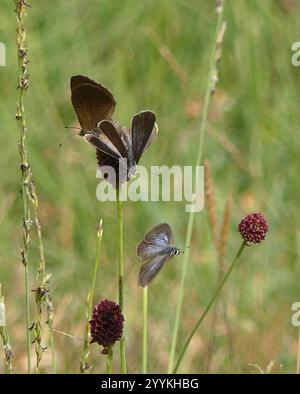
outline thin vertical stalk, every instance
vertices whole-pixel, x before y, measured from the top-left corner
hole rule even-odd
[[[231,194],[227,200],[223,216],[223,223],[219,230],[217,216],[217,212],[215,195],[213,178],[209,161],[205,160],[205,177],[204,181],[205,185],[205,195],[211,232],[214,246],[218,257],[219,269],[219,280],[221,280],[224,274],[225,254],[231,219],[232,198]],[[229,358],[231,365],[233,371],[235,367],[232,335],[230,323],[227,314],[227,308],[224,291],[220,298],[215,304],[213,309],[210,333],[211,333],[208,350],[207,367],[206,372],[210,373],[213,354],[215,343],[215,328],[217,325],[219,306],[220,301],[222,304],[223,313],[225,324]]]
[[[82,356],[80,362],[80,372],[83,373],[90,368],[88,361],[90,353],[90,342],[91,338],[90,331],[90,322],[92,311],[93,302],[99,267],[100,261],[101,248],[103,233],[103,222],[101,218],[97,230],[97,238],[96,255],[95,259],[91,284],[87,297],[86,304],[86,312],[85,310],[86,318],[85,335],[83,351]]]
[[[5,370],[6,374],[12,374],[13,370],[12,360],[13,358],[11,347],[9,342],[9,338],[5,328],[0,326],[0,337],[2,337],[4,354],[4,360]]]
[[[27,354],[27,373],[30,374],[31,372],[31,332],[30,328],[31,316],[30,306],[29,293],[28,269],[28,261],[26,256],[26,265],[24,265],[24,276],[25,296],[25,302],[26,322],[26,334]],[[22,253],[22,257],[23,259],[23,255]]]
[[[31,170],[27,160],[26,137],[26,133],[27,129],[26,125],[24,103],[24,96],[29,84],[27,67],[28,61],[27,54],[26,31],[25,21],[26,15],[26,8],[27,6],[24,0],[15,0],[17,43],[18,67],[18,92],[19,92],[17,104],[16,119],[18,121],[20,134],[19,141],[19,147],[22,189],[23,207],[23,244],[21,250],[21,260],[24,267],[25,302],[26,324],[27,359],[27,372],[31,374],[31,334],[29,329],[30,325],[30,307],[29,294],[28,267],[28,254],[30,239],[31,217],[29,203],[29,185],[31,182]]]
[[[185,257],[189,254],[189,248],[186,247],[182,266],[179,293],[177,306],[175,318],[175,322],[173,332],[172,342],[171,346],[170,357],[168,373],[171,373],[173,368],[174,362],[177,343],[178,333],[182,307],[184,292],[185,283],[186,279],[188,258]],[[193,226],[194,216],[190,214],[189,218],[187,231],[186,240],[192,239],[191,238]],[[187,242],[185,246],[188,246]]]
[[[53,320],[51,320],[51,323],[49,323],[49,327],[50,341],[51,354],[52,364],[52,370],[53,374],[56,374],[57,372],[57,368],[56,357],[54,341],[53,328]],[[48,317],[48,322],[49,322],[49,318]]]
[[[300,327],[299,325],[298,334],[298,343],[297,358],[297,364],[296,373],[299,374],[300,374]]]
[[[220,303],[216,302],[213,309],[210,330],[210,339],[208,349],[208,353],[206,370],[206,374],[209,374],[211,371],[211,365],[215,344],[215,328],[217,325],[218,320],[219,304]]]
[[[116,187],[117,207],[117,220],[118,232],[117,230],[118,236],[118,265],[119,287],[119,305],[123,314],[124,314],[124,256],[123,233],[123,206],[122,202],[120,198],[120,187]],[[126,374],[126,362],[125,339],[125,329],[122,336],[120,340],[120,349],[121,371],[122,374]]]
[[[236,368],[235,359],[234,349],[233,336],[230,321],[228,315],[228,309],[226,301],[226,299],[223,293],[223,297],[221,297],[221,301],[222,305],[224,320],[226,328],[227,334],[227,342],[229,359],[231,366],[233,372]]]
[[[220,39],[220,33],[222,30],[222,25],[224,4],[225,0],[217,0],[217,12],[218,16],[215,34],[215,37],[211,52],[208,70],[208,75],[207,84],[205,92],[204,104],[202,117],[200,125],[198,151],[196,161],[196,166],[200,165],[202,158],[204,139],[206,127],[209,108],[212,94],[214,91],[217,79],[216,64],[219,59],[216,55],[216,52],[222,41],[222,36]],[[185,243],[185,252],[183,258],[180,286],[173,331],[169,362],[168,373],[170,373],[173,369],[177,344],[179,327],[181,316],[187,271],[188,262],[190,257],[190,251],[189,247],[191,242],[193,230],[195,213],[192,209],[189,215]]]
[[[227,306],[223,290],[223,293],[217,301],[214,306],[213,311],[212,323],[210,328],[211,334],[210,342],[209,346],[206,373],[210,373],[212,359],[214,348],[215,327],[217,326],[218,310],[219,302],[221,302],[226,330],[227,339],[228,353],[232,369],[233,371],[235,368],[234,355],[232,335],[231,326],[227,314]],[[219,272],[218,281],[221,280],[224,273],[224,269],[225,268],[221,267]]]
[[[4,354],[4,360],[5,370],[7,374],[11,374],[13,370],[12,361],[13,356],[6,328],[6,314],[4,298],[1,293],[1,283],[0,286],[0,337],[2,337],[3,346]]]
[[[177,373],[180,366],[182,360],[191,341],[194,335],[204,320],[209,311],[222,290],[229,277],[237,263],[246,245],[246,241],[243,241],[237,253],[227,271],[223,278],[220,282],[217,288],[209,302],[207,306],[201,315],[184,344],[180,353],[174,369],[172,373]]]
[[[103,233],[103,220],[101,219],[98,226],[97,231],[97,240],[96,255],[94,267],[92,280],[91,285],[90,294],[89,315],[91,315],[92,308],[94,295],[96,286],[97,276],[99,268],[100,258],[101,248]]]
[[[113,346],[109,346],[108,348],[107,359],[107,374],[112,374],[113,372]]]
[[[147,360],[148,356],[147,352],[148,348],[148,301],[148,286],[147,286],[143,288],[143,367],[142,371],[144,375],[145,374],[147,373]]]
[[[52,301],[49,292],[48,286],[51,275],[46,273],[46,268],[42,235],[42,230],[38,215],[38,200],[32,170],[28,162],[28,157],[26,145],[26,136],[27,130],[25,117],[24,100],[25,93],[29,86],[29,75],[27,67],[29,62],[27,53],[26,28],[25,24],[26,10],[29,7],[25,0],[15,0],[17,24],[17,41],[18,69],[19,73],[18,82],[19,97],[18,97],[16,117],[19,123],[20,132],[19,151],[20,155],[22,179],[23,211],[23,246],[21,252],[22,262],[24,266],[24,274],[26,306],[27,344],[28,372],[31,373],[31,337],[29,328],[30,322],[29,286],[28,277],[28,254],[30,239],[30,232],[32,225],[35,225],[38,241],[39,259],[36,278],[35,300],[36,304],[36,315],[34,324],[32,325],[36,357],[36,372],[39,373],[42,356],[45,348],[42,344],[42,339],[44,330],[44,326],[42,320],[43,314],[46,313],[47,317],[46,323],[49,329],[50,343],[52,354],[52,366],[53,372],[56,372],[56,366],[53,335],[52,329],[53,313]],[[30,203],[32,206],[32,213],[31,208]]]
[[[42,228],[39,220],[38,211],[38,204],[39,204],[34,182],[32,181],[29,186],[30,198],[33,209],[33,217],[37,233],[39,254],[39,261],[36,279],[36,283],[37,287],[35,291],[36,311],[36,316],[33,328],[36,357],[36,372],[40,373],[40,365],[44,350],[42,343],[42,339],[44,331],[43,321],[43,315],[45,314],[47,318],[46,323],[49,330],[49,338],[51,351],[52,367],[52,372],[56,374],[56,359],[54,341],[52,327],[53,329],[53,319],[54,311],[51,296],[49,290],[49,281],[52,274],[47,274],[46,269],[46,265],[44,253],[44,248],[42,234]]]

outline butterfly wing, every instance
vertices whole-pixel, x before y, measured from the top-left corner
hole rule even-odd
[[[71,100],[81,126],[83,130],[90,131],[94,129],[100,121],[110,118],[114,110],[116,103],[111,92],[103,86],[85,76],[79,75],[71,76],[70,86],[71,84]]]
[[[171,245],[174,243],[172,230],[171,230],[170,226],[166,223],[162,223],[153,228],[150,232],[147,233],[144,239],[146,243],[154,244],[162,247],[166,247]]]
[[[148,243],[144,241],[143,241],[138,245],[137,250],[137,255],[140,261],[147,261],[156,257],[161,254],[164,250],[166,246],[159,245],[152,243]]]
[[[138,280],[138,285],[144,287],[148,285],[154,278],[158,273],[163,266],[166,261],[170,259],[170,255],[169,253],[165,255],[160,255],[158,256],[154,259],[148,262],[144,263],[141,267]]]
[[[158,127],[156,123],[155,123],[149,138],[147,143],[144,149],[144,151],[151,145],[153,141],[156,137],[158,133]]]
[[[98,139],[104,143],[109,148],[117,154],[118,160],[117,160],[111,155],[107,155],[103,149],[97,149],[96,144],[96,156],[100,170],[105,179],[114,186],[117,186],[125,182],[129,179],[132,166],[131,146],[128,137],[128,130],[115,121],[103,121],[98,124],[99,134]],[[114,177],[107,174],[108,166],[114,170]],[[111,174],[110,169],[109,172]]]
[[[98,127],[111,143],[118,151],[122,157],[126,157],[128,156],[128,152],[126,148],[122,139],[121,135],[116,126],[113,122],[106,120],[102,120],[98,125]]]
[[[85,140],[95,147],[97,152],[101,152],[99,154],[103,156],[107,156],[115,162],[118,162],[120,155],[116,151],[111,148],[104,142],[99,138],[92,134],[89,133],[84,136]]]
[[[145,236],[144,240],[138,245],[137,250],[137,255],[141,261],[144,261],[155,258],[157,255],[161,254],[165,251],[168,252],[169,248],[173,243],[173,235],[172,231],[170,227],[166,222],[155,227],[149,232]]]
[[[102,175],[108,182],[112,184],[112,186],[116,187],[122,184],[128,180],[128,163],[127,159],[120,156],[119,155],[116,157],[112,155],[108,155],[106,151],[99,149],[95,146],[96,148],[96,156],[99,168]]]
[[[143,111],[133,116],[131,127],[131,136],[133,157],[136,163],[140,160],[141,156],[146,148],[148,147],[155,137],[157,133],[157,128],[155,122],[156,118],[154,113],[150,111]]]

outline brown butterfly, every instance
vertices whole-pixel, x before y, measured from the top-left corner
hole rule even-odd
[[[80,135],[89,143],[96,148],[96,155],[100,169],[104,167],[109,167],[113,169],[116,176],[115,182],[110,182],[118,185],[126,181],[132,176],[143,153],[153,141],[157,134],[156,118],[154,113],[150,111],[143,111],[133,116],[130,129],[124,128],[111,119],[116,103],[112,94],[108,89],[85,76],[78,75],[71,78],[71,99],[81,127]]]

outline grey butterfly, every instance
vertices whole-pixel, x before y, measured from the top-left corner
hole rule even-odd
[[[179,248],[173,246],[174,241],[172,231],[170,227],[166,222],[162,224],[158,225],[145,235],[144,240],[137,246],[137,255],[142,262],[144,262],[140,270],[138,281],[138,285],[144,287],[148,285],[155,277],[166,262],[174,256],[180,254],[181,252]]]

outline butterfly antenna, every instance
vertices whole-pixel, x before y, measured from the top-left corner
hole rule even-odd
[[[58,145],[60,149],[61,146],[62,148],[62,145],[66,142],[72,137],[76,134],[79,134],[76,132],[74,132],[68,136],[63,142]],[[67,128],[70,128],[66,126],[64,126]]]
[[[78,126],[64,126],[65,128],[70,129],[76,129],[81,131],[82,129]]]
[[[77,337],[68,333],[58,330],[54,328],[52,328],[52,331],[68,337],[79,341],[84,341],[84,339],[80,338]]]

